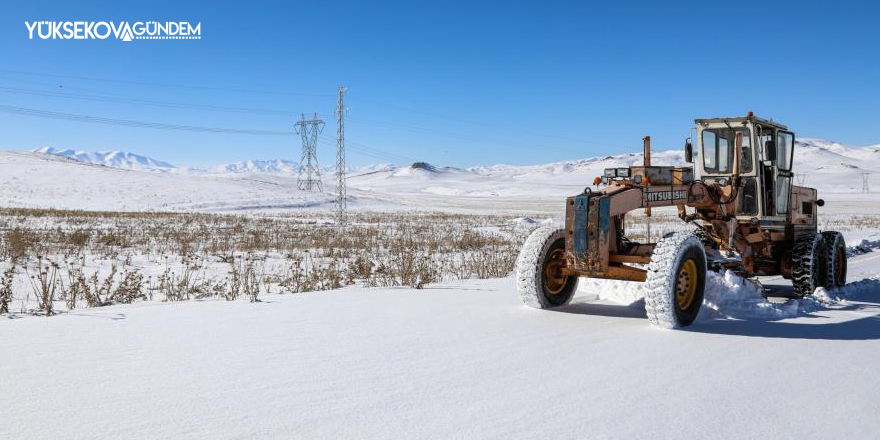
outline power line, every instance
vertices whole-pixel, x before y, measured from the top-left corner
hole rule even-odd
[[[50,91],[45,91],[15,87],[6,87],[0,86],[0,91],[10,93],[91,101],[121,103],[125,104],[142,105],[170,108],[192,109],[250,114],[279,115],[288,116],[295,114],[294,112],[278,110],[231,107],[170,101],[162,101],[115,97],[114,96],[81,94]],[[402,129],[412,131],[429,132],[459,139],[483,141],[480,137],[422,127],[404,125],[379,121],[360,119],[365,122],[396,130]],[[518,145],[503,141],[491,139],[488,141],[516,148],[532,149],[537,148],[548,148],[539,146]],[[358,122],[357,117],[354,122]]]
[[[382,160],[394,162],[416,162],[417,160],[411,157],[395,153],[390,152],[369,146],[362,143],[351,141],[350,139],[346,139],[346,147],[348,150],[352,150],[360,154]],[[320,144],[330,147],[335,147],[336,143],[332,141],[325,135],[323,135],[324,137],[318,139]]]
[[[178,88],[211,91],[225,91],[243,93],[278,95],[304,96],[319,97],[327,97],[333,95],[311,93],[276,91],[221,87],[180,84],[125,80],[82,76],[53,74],[36,72],[5,69],[0,69],[0,72],[22,75],[49,77],[101,82],[142,85],[157,87],[172,88]]]
[[[116,97],[104,95],[94,95],[49,91],[44,91],[31,89],[12,87],[4,87],[0,86],[0,91],[9,93],[61,98],[103,102],[109,102],[153,106],[171,108],[197,109],[202,110],[256,114],[292,116],[296,114],[294,112],[279,110],[229,107],[168,101],[159,101]]]
[[[78,122],[92,123],[164,130],[245,135],[272,136],[293,136],[291,132],[250,129],[239,129],[170,124],[142,121],[118,119],[51,111],[0,105],[0,112],[4,113]],[[353,149],[364,155],[383,160],[398,161],[403,160],[413,162],[413,158],[393,153],[348,140],[348,148]]]
[[[71,75],[67,75],[8,69],[0,69],[1,72],[18,75],[36,76],[122,84],[130,84],[169,88],[177,88],[212,91],[226,91],[242,93],[319,97],[328,97],[333,96],[326,94],[253,89],[207,86],[127,80]],[[538,133],[514,127],[507,127],[502,125],[470,120],[466,119],[408,107],[372,99],[354,97],[355,100],[423,115],[481,126],[501,129],[507,131],[514,131],[535,136],[549,137],[599,146],[618,147],[608,143],[545,133]],[[523,148],[533,148],[527,146]]]
[[[487,137],[452,132],[430,128],[373,120],[350,116],[349,119],[355,123],[393,130],[401,130],[419,133],[430,133],[450,138],[480,142],[487,142],[502,146],[530,150],[553,150],[568,153],[574,152],[574,149],[561,148],[544,145],[538,145]]]
[[[412,113],[441,118],[453,121],[500,129],[507,131],[514,131],[535,136],[547,137],[551,137],[559,139],[603,146],[612,147],[617,147],[617,145],[596,141],[585,140],[572,137],[542,133],[538,133],[518,128],[508,127],[501,125],[489,123],[470,120],[457,117],[449,116],[436,113],[407,107],[375,100],[355,97],[355,100],[401,110],[407,111]]]
[[[864,171],[860,173],[862,178],[862,192],[864,193],[868,193],[870,192],[869,183],[869,179],[870,173],[868,172],[864,172]]]
[[[13,114],[71,121],[103,124],[155,129],[212,133],[269,136],[292,136],[290,132],[253,129],[240,129],[172,124],[100,117],[69,113],[0,105],[0,112]]]
[[[22,83],[30,85],[38,85],[52,88],[54,90],[61,90],[65,91],[70,90],[75,90],[93,93],[101,93],[109,95],[121,96],[117,93],[111,92],[104,90],[97,90],[86,87],[82,87],[78,85],[60,84],[56,82],[37,81],[0,74],[0,79],[3,79],[5,84],[11,81],[18,83]]]
[[[167,107],[244,113],[290,115],[288,111],[233,107],[169,101],[162,101],[109,96],[105,94],[93,95],[63,93],[12,87],[0,87],[1,91],[42,96]],[[87,116],[22,108],[6,107],[0,111],[59,119],[150,128],[224,133],[286,136],[291,133],[263,130],[243,130],[158,123]],[[45,73],[6,69],[0,69],[0,72],[16,75],[23,75],[124,84],[132,84],[157,87],[267,94],[326,97],[331,95],[238,88],[232,88],[140,81]],[[402,130],[429,133],[459,139],[494,143],[502,146],[533,150],[538,149],[552,149],[572,153],[574,149],[564,149],[543,145],[532,145],[525,143],[439,130],[431,128],[364,119],[350,118],[355,122],[393,130]],[[452,117],[368,99],[360,99],[360,101],[377,104],[412,112],[473,124],[511,130],[507,127]],[[388,157],[400,158],[410,161],[414,159],[398,154],[385,152],[365,145],[349,141],[351,148],[366,155]],[[555,136],[586,143],[602,144],[602,143]],[[16,81],[29,82],[15,78]],[[548,137],[546,133],[540,135]],[[521,132],[527,131],[512,129]]]

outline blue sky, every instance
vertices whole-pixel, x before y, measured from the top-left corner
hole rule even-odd
[[[834,3],[835,7],[765,2],[752,4],[645,2],[480,2],[237,2],[227,7],[218,2],[6,2],[0,15],[0,105],[130,120],[213,127],[292,131],[296,114],[317,112],[328,121],[318,155],[323,166],[334,161],[336,87],[347,85],[349,164],[420,161],[459,166],[501,163],[529,164],[639,150],[643,135],[650,134],[657,149],[680,149],[694,118],[754,113],[785,122],[801,136],[826,138],[854,144],[880,144],[876,120],[880,100],[877,5]],[[0,113],[0,149],[29,149],[45,145],[86,150],[124,149],[176,163],[201,166],[252,158],[300,158],[299,138],[200,133],[93,124]],[[40,21],[187,21],[201,24],[202,39],[185,41],[29,40],[25,22]],[[269,113],[217,111],[196,106],[273,110]],[[186,103],[185,109],[143,105],[144,101]],[[124,102],[95,100],[96,95]]]

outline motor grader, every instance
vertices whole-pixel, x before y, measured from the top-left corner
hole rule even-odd
[[[838,287],[845,284],[847,264],[844,238],[838,231],[817,231],[818,208],[824,205],[814,189],[792,185],[792,162],[796,135],[784,125],[749,113],[746,117],[695,119],[696,152],[692,136],[685,143],[684,160],[695,167],[651,166],[649,137],[644,138],[644,165],[608,169],[581,193],[567,198],[564,228],[541,228],[534,231],[526,241],[517,260],[517,289],[524,304],[540,309],[567,305],[575,293],[579,277],[584,277],[644,282],[646,314],[653,325],[670,328],[688,326],[696,319],[703,301],[707,271],[732,270],[745,277],[778,275],[791,280],[795,297],[810,295],[817,287]],[[639,243],[626,238],[626,215],[641,209],[650,220],[652,208],[677,206],[678,217],[692,226],[666,235],[656,243]]]

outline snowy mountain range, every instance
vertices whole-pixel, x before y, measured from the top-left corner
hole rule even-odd
[[[250,172],[273,173],[298,173],[300,167],[299,163],[284,159],[256,160],[252,159],[213,167],[209,169],[211,172],[222,173],[246,173]]]
[[[295,174],[299,172],[300,166],[298,162],[281,158],[263,160],[252,159],[205,168],[178,167],[167,162],[125,151],[112,151],[90,152],[47,147],[30,150],[35,153],[66,157],[80,162],[131,170],[224,173],[268,173]],[[796,150],[799,161],[823,163],[815,168],[819,170],[844,169],[853,169],[880,173],[880,145],[861,147],[825,140],[805,138],[798,140]],[[641,153],[631,153],[601,157],[564,161],[541,165],[527,166],[505,165],[478,166],[466,168],[440,167],[424,162],[417,162],[410,167],[431,173],[465,171],[481,175],[506,174],[517,171],[527,173],[539,172],[566,173],[612,160],[617,167],[641,164]],[[408,167],[391,164],[378,164],[361,167],[349,167],[349,173],[360,174],[394,170],[405,174]],[[683,153],[674,151],[654,152],[654,159],[668,165],[684,166]],[[336,170],[332,167],[323,167],[322,172],[331,173]]]
[[[199,170],[174,166],[166,162],[126,152],[86,152],[48,148],[28,152],[0,152],[0,199],[8,206],[117,210],[180,210],[213,211],[324,209],[334,203],[335,181],[333,170],[327,168],[322,175],[324,192],[300,191],[297,184],[298,166],[291,160],[251,160]],[[580,192],[607,168],[639,165],[643,162],[642,153],[622,153],[607,156],[563,161],[538,165],[495,165],[464,168],[444,167],[422,162],[406,165],[380,164],[349,170],[347,183],[350,206],[355,209],[403,209],[556,212],[562,197]],[[798,184],[817,188],[826,200],[849,200],[874,196],[862,193],[862,172],[878,173],[870,179],[880,180],[880,145],[861,147],[815,139],[803,139],[797,144],[794,165]],[[655,165],[685,165],[682,150],[654,151],[652,158]],[[870,183],[880,188],[879,181]]]
[[[106,166],[114,168],[137,170],[160,171],[169,171],[177,167],[167,162],[157,160],[144,156],[128,152],[118,151],[110,151],[90,152],[68,149],[62,149],[46,146],[32,150],[35,153],[58,156],[68,158],[80,162]]]

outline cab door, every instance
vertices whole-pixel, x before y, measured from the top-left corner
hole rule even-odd
[[[794,143],[795,140],[794,133],[777,129],[775,143],[776,151],[774,165],[774,188],[773,195],[775,198],[773,204],[776,212],[770,215],[783,216],[788,216],[791,197],[792,175],[792,166]]]

